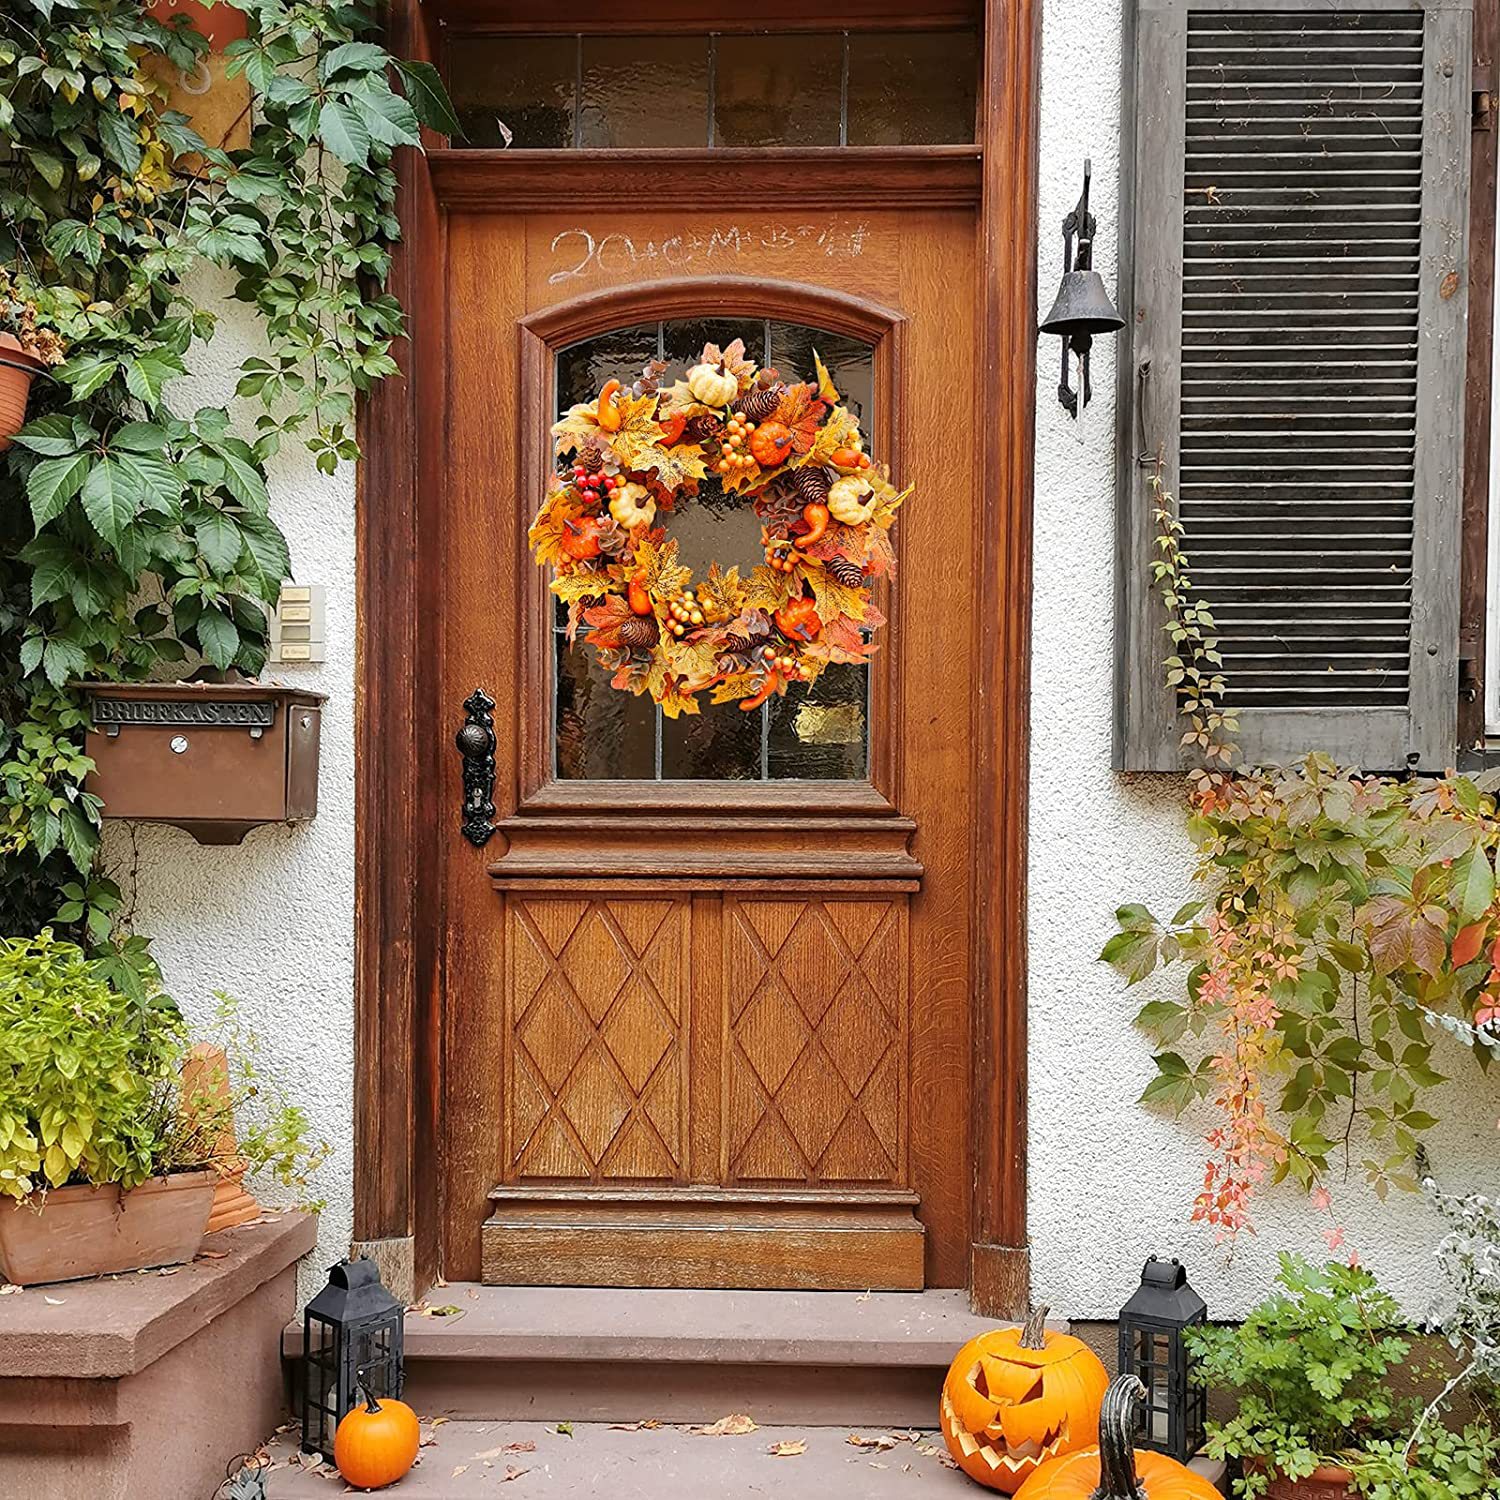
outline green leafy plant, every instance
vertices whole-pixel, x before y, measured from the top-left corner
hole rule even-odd
[[[1254,1309],[1241,1326],[1205,1326],[1188,1334],[1205,1383],[1237,1390],[1240,1404],[1233,1419],[1208,1425],[1211,1456],[1241,1460],[1246,1471],[1236,1493],[1246,1498],[1265,1494],[1272,1476],[1301,1479],[1319,1467],[1400,1437],[1403,1409],[1387,1385],[1387,1376],[1404,1361],[1412,1345],[1404,1331],[1399,1307],[1366,1270],[1334,1262],[1318,1270],[1298,1256],[1283,1254],[1277,1279],[1280,1289]]]
[[[0,1035],[6,1039],[0,1058],[0,1194],[18,1199],[75,1179],[133,1187],[158,1171],[159,1137],[154,1103],[173,1082],[187,1031],[172,1002],[156,996],[139,1003],[112,986],[76,945],[58,941],[46,931],[32,939],[0,940]]]
[[[32,930],[49,893],[57,926],[99,948],[96,918],[109,909],[88,895],[101,808],[80,786],[88,771],[75,681],[189,670],[195,658],[217,670],[258,671],[266,655],[267,611],[290,567],[286,541],[271,516],[265,464],[289,432],[307,444],[325,473],[356,454],[353,417],[356,395],[396,369],[389,346],[402,332],[402,310],[382,289],[396,236],[394,152],[419,145],[422,124],[450,134],[458,129],[435,69],[391,57],[378,43],[373,11],[327,0],[243,0],[249,36],[232,44],[229,71],[249,82],[250,145],[235,150],[204,140],[167,103],[166,78],[193,70],[209,44],[183,21],[161,24],[136,0],[22,0],[0,10],[0,257],[5,319],[62,362],[32,386],[31,419],[0,466],[0,855],[9,877],[0,889],[0,930]],[[212,338],[216,316],[194,299],[190,274],[209,263],[235,272],[235,296],[256,308],[270,349],[244,361],[238,391],[252,405],[253,437],[242,434],[227,407],[177,410],[170,394],[194,344]]]
[[[1454,1431],[1441,1426],[1430,1431],[1415,1448],[1400,1440],[1371,1441],[1353,1464],[1356,1492],[1375,1500],[1488,1500],[1500,1492],[1500,1430],[1488,1416]]]

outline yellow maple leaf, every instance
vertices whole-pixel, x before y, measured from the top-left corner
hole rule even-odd
[[[737,338],[722,351],[715,343],[705,343],[700,363],[724,367],[727,372],[736,376],[742,393],[753,382],[757,369],[755,362],[746,357],[743,339]]]
[[[763,680],[762,674],[755,672],[740,672],[725,678],[713,686],[710,698],[711,704],[721,704],[750,697],[758,690]]]
[[[858,432],[858,421],[843,407],[835,406],[819,428],[808,451],[796,459],[793,463],[825,466],[829,464],[835,451],[849,445]]]
[[[641,576],[641,582],[649,592],[662,598],[678,594],[685,588],[691,577],[691,570],[677,563],[678,543],[674,540],[668,540],[658,545],[643,537],[636,545],[634,560],[636,570]]]
[[[549,586],[552,592],[568,603],[613,592],[619,592],[619,586],[604,572],[572,573],[554,578]]]
[[[738,567],[734,566],[725,571],[721,570],[716,560],[711,565],[705,578],[697,590],[700,599],[727,619],[737,615],[743,606],[745,598],[745,584],[740,580]]]
[[[566,522],[577,513],[577,507],[568,490],[559,486],[550,490],[541,508],[528,531],[528,541],[538,564],[556,566],[569,560],[562,549],[561,543],[566,531]]]
[[[680,444],[669,448],[662,445],[659,440],[636,444],[633,438],[629,437],[613,446],[627,469],[640,473],[654,472],[661,486],[675,491],[690,480],[707,478],[704,449],[694,444]]]
[[[808,580],[813,592],[818,614],[825,626],[842,616],[858,622],[865,619],[868,608],[869,593],[864,589],[847,586],[839,582],[823,569],[808,571]]]
[[[794,589],[799,595],[801,591],[800,582],[785,574],[775,571],[764,565],[755,567],[746,583],[745,602],[748,607],[773,612],[783,606],[793,595]]]

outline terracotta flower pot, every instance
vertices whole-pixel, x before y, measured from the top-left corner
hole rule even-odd
[[[72,1186],[48,1191],[40,1207],[7,1199],[0,1207],[0,1273],[13,1284],[32,1285],[188,1262],[200,1248],[214,1197],[217,1173],[207,1169],[153,1179],[125,1192],[116,1187]]]
[[[1332,1465],[1318,1467],[1311,1475],[1295,1480],[1273,1476],[1265,1493],[1265,1500],[1347,1500],[1354,1495],[1352,1473],[1343,1467]],[[1247,1462],[1246,1469],[1258,1469],[1264,1466]]]
[[[14,435],[24,424],[30,386],[35,375],[47,367],[42,360],[22,347],[18,339],[9,333],[0,332],[0,453],[9,448]]]

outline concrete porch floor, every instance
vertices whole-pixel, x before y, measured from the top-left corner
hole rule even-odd
[[[881,1449],[857,1447],[849,1442],[850,1428],[772,1426],[739,1436],[704,1436],[680,1425],[626,1430],[602,1424],[575,1424],[571,1436],[560,1435],[550,1423],[456,1421],[423,1426],[424,1442],[418,1466],[396,1485],[382,1492],[406,1500],[461,1500],[492,1495],[511,1500],[548,1496],[578,1500],[722,1500],[771,1495],[837,1500],[888,1500],[975,1495],[980,1491],[947,1463],[941,1437],[930,1429]],[[277,1467],[267,1475],[268,1500],[318,1500],[353,1491],[332,1471],[310,1472],[297,1465],[295,1434],[281,1434],[268,1448]],[[795,1456],[773,1457],[773,1444],[805,1442],[807,1451]],[[859,1435],[873,1440],[884,1430],[871,1427]]]

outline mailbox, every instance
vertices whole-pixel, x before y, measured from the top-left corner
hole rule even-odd
[[[316,814],[321,705],[326,696],[302,689],[248,682],[147,684],[80,684],[89,701],[91,720],[84,751],[96,762],[85,788],[104,799],[104,817],[164,822],[187,830],[200,844],[238,844],[249,829],[266,823],[306,821]]]

